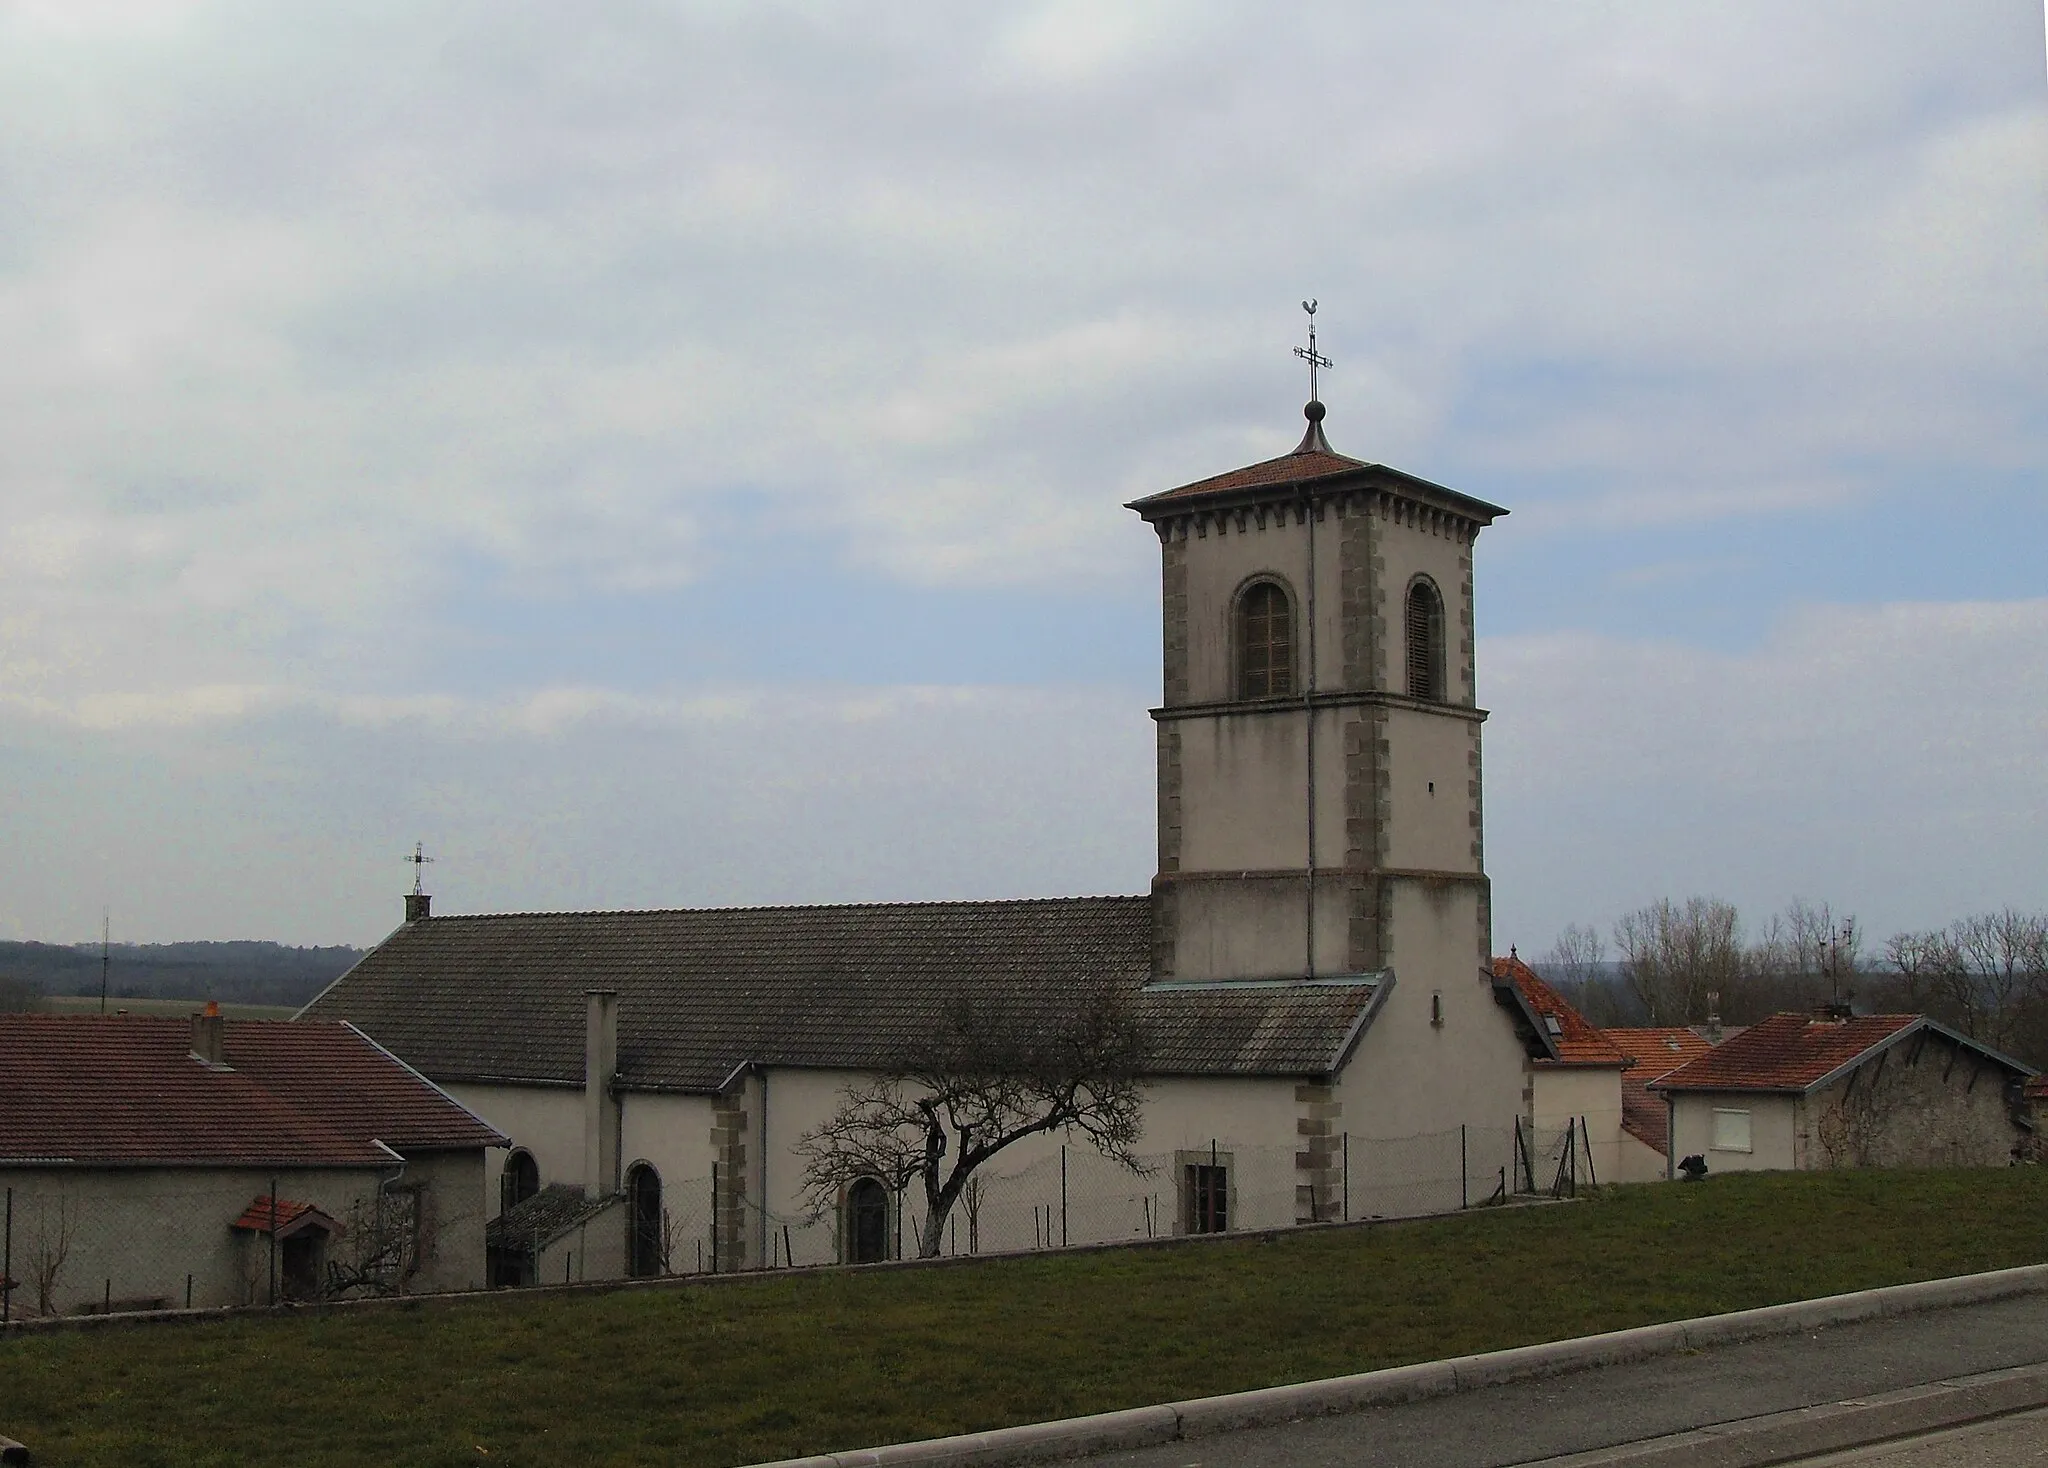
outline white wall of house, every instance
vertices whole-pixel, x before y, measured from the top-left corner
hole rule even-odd
[[[1779,1094],[1679,1092],[1673,1108],[1672,1155],[1679,1160],[1695,1154],[1705,1157],[1710,1173],[1758,1170],[1790,1170],[1800,1165],[1797,1150],[1797,1097]],[[1745,1118],[1749,1145],[1735,1145]]]
[[[379,1187],[393,1180],[394,1169],[123,1168],[0,1169],[0,1188],[14,1191],[13,1275],[25,1284],[14,1296],[17,1317],[36,1313],[39,1260],[63,1259],[51,1276],[51,1303],[56,1314],[73,1314],[101,1308],[108,1299],[135,1308],[181,1308],[189,1300],[195,1308],[262,1303],[269,1299],[269,1250],[266,1236],[231,1229],[233,1221],[274,1184],[279,1198],[313,1204],[341,1224],[372,1207]],[[405,1283],[409,1292],[482,1287],[485,1276],[482,1225],[484,1163],[479,1150],[418,1156],[397,1182],[422,1187],[423,1246],[418,1272]]]
[[[543,1184],[559,1182],[582,1183],[584,1164],[582,1087],[446,1082],[441,1088],[521,1148],[533,1154]],[[511,1149],[490,1149],[486,1161],[487,1216],[495,1217],[500,1210],[498,1182]]]
[[[1533,1120],[1539,1135],[1561,1132],[1584,1119],[1583,1145],[1589,1148],[1593,1178],[1602,1183],[1622,1181],[1624,1168],[1620,1070],[1615,1068],[1575,1067],[1535,1064],[1530,1069]],[[1582,1165],[1579,1178],[1587,1178]]]
[[[1620,1135],[1618,1146],[1618,1158],[1613,1181],[1621,1183],[1655,1182],[1668,1180],[1668,1159],[1664,1154],[1624,1130]]]

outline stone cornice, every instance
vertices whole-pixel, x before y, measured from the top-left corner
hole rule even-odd
[[[1346,865],[1320,865],[1314,870],[1318,881],[1355,877],[1456,884],[1490,885],[1490,878],[1482,871],[1457,871],[1433,869],[1374,867]],[[1153,887],[1205,882],[1276,881],[1280,880],[1305,881],[1310,874],[1305,866],[1267,869],[1231,869],[1160,872],[1153,879]]]
[[[1356,471],[1308,479],[1137,501],[1127,505],[1151,523],[1162,540],[1240,533],[1305,522],[1311,512],[1320,520],[1332,514],[1341,519],[1368,513],[1461,543],[1474,542],[1481,528],[1509,511],[1382,465],[1365,465]]]
[[[1251,700],[1206,701],[1156,707],[1149,711],[1155,721],[1238,715],[1274,715],[1300,712],[1306,706],[1317,709],[1368,706],[1398,708],[1453,717],[1472,723],[1482,723],[1490,716],[1487,710],[1476,707],[1423,700],[1403,694],[1379,690],[1327,690],[1310,695]]]

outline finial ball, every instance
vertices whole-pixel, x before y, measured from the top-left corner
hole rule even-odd
[[[1326,413],[1325,405],[1319,400],[1311,399],[1304,407],[1304,417],[1311,423],[1319,423],[1324,420]]]

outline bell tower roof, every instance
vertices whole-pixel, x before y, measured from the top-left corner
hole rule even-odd
[[[1149,521],[1185,511],[1295,497],[1308,485],[1343,491],[1370,489],[1389,491],[1484,525],[1508,513],[1506,509],[1391,467],[1338,453],[1331,446],[1322,426],[1328,411],[1319,399],[1311,399],[1302,410],[1308,426],[1296,448],[1287,454],[1178,486],[1126,504]]]

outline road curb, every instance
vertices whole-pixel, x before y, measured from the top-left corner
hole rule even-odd
[[[754,1468],[893,1468],[897,1465],[957,1465],[968,1468],[1047,1462],[1388,1405],[1749,1340],[2048,1291],[2048,1265],[2035,1265],[1869,1290],[1359,1374],[976,1433],[777,1461]],[[1824,1436],[1861,1410],[1871,1428],[1897,1419],[1909,1424],[1835,1444],[1843,1446],[2048,1404],[2048,1367],[2027,1367],[1867,1399],[1775,1415],[1786,1420],[1771,1429],[1790,1442],[1801,1430]],[[1719,1457],[1740,1438],[1733,1425],[1656,1441],[1704,1440],[1685,1447],[1694,1457],[1611,1459],[1615,1463],[1682,1463],[1708,1468],[1747,1468],[1784,1459]],[[1918,1423],[1912,1413],[1934,1411],[1937,1401],[1972,1415]],[[1587,1468],[1610,1460],[1585,1455]],[[1834,1450],[1819,1446],[1785,1456]],[[2038,1388],[2040,1400],[2017,1400]]]
[[[1837,1402],[1720,1424],[1674,1435],[1542,1460],[1525,1468],[1760,1468],[1993,1419],[2048,1406],[2048,1365],[2009,1369],[1902,1389],[1873,1397]]]

